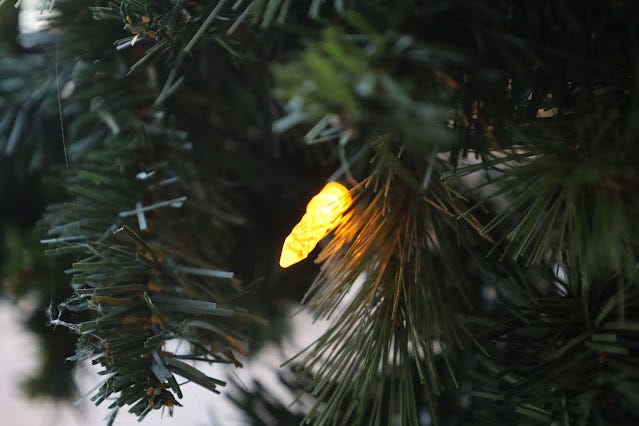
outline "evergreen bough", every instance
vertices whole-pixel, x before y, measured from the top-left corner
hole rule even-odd
[[[265,424],[255,407],[272,411],[282,421],[307,421],[313,424],[436,424],[634,424],[639,422],[639,309],[637,305],[639,220],[637,2],[548,0],[543,2],[436,0],[398,2],[339,0],[96,1],[62,0],[44,5],[56,11],[31,48],[11,48],[0,60],[0,152],[19,169],[48,174],[70,194],[66,202],[49,205],[44,218],[49,234],[43,241],[49,255],[72,255],[66,267],[75,295],[60,305],[51,323],[68,327],[79,335],[75,358],[102,365],[105,380],[92,397],[98,404],[108,399],[115,415],[121,406],[143,418],[151,409],[180,405],[181,377],[217,392],[224,383],[197,370],[190,360],[241,365],[238,356],[256,352],[265,341],[279,341],[285,333],[285,307],[303,298],[317,319],[331,318],[327,332],[289,363],[296,376],[281,376],[289,388],[312,395],[313,404],[302,417],[265,395],[263,386],[235,392],[232,398],[256,424]],[[308,261],[282,272],[277,265],[282,241],[303,211],[305,202],[329,179],[348,184],[354,200],[343,220],[312,256],[319,270]],[[166,344],[175,339],[190,343],[185,353],[168,352]]]

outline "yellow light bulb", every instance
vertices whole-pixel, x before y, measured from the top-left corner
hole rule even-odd
[[[306,258],[315,247],[319,241],[338,225],[343,213],[350,205],[352,200],[347,188],[336,182],[330,182],[317,194],[309,201],[305,213],[300,221],[286,238],[283,245],[280,261],[280,267],[286,268]]]

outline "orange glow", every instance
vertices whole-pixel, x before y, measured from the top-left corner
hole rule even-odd
[[[344,212],[350,205],[352,201],[347,188],[336,182],[330,182],[317,194],[309,202],[304,215],[284,241],[280,262],[281,268],[286,268],[306,258],[315,247],[319,241],[338,225]]]

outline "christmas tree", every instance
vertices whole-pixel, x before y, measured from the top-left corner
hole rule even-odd
[[[57,303],[49,305],[49,331],[74,336],[70,358],[99,364],[105,379],[90,398],[113,408],[110,423],[121,408],[144,418],[152,409],[180,409],[184,386],[200,385],[214,392],[229,393],[254,424],[269,424],[255,407],[266,409],[279,424],[349,425],[552,424],[637,424],[639,420],[639,167],[638,2],[631,0],[578,1],[432,0],[398,2],[343,0],[123,0],[115,2],[59,0],[42,3],[46,29],[32,35],[18,33],[15,9],[5,1],[0,9],[0,152],[3,211],[16,211],[15,200],[33,193],[35,218],[2,222],[5,245],[2,271],[8,292],[41,291],[44,307],[51,299],[48,275],[54,269]],[[259,382],[252,391],[201,372],[202,363],[222,363],[237,369],[267,342],[281,343],[290,326],[289,307],[298,302],[331,325],[319,339],[281,368],[282,381],[310,404],[304,412],[272,400]],[[33,393],[69,394],[68,376],[54,386],[43,376],[32,380]],[[186,341],[188,351],[171,351],[167,342]],[[19,253],[33,260],[25,268]]]

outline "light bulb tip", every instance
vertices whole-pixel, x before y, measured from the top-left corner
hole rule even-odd
[[[280,267],[285,268],[287,268],[294,264],[299,262],[301,259],[289,252],[285,250],[283,250],[279,262]]]

